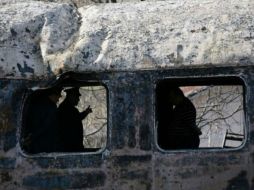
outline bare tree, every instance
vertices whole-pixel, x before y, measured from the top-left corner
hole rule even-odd
[[[238,134],[244,134],[243,119],[243,90],[242,86],[236,85],[232,86],[213,86],[193,87],[193,89],[197,88],[198,90],[192,93],[187,96],[192,100],[196,108],[197,112],[196,124],[202,131],[201,142],[201,146],[206,147],[220,147],[226,132],[227,131]]]
[[[80,102],[78,106],[78,109],[83,110],[88,106],[90,105],[93,111],[91,114],[89,114],[87,118],[83,120],[84,134],[84,146],[87,148],[100,148],[105,147],[106,143],[107,131],[107,105],[106,88],[102,86],[89,86],[85,87],[81,87],[80,89],[80,93],[82,94]]]

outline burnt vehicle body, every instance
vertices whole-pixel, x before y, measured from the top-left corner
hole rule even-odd
[[[18,97],[26,97],[30,94],[23,87],[40,83],[40,81],[1,80],[2,89],[13,90],[12,94],[8,96],[5,93],[5,110],[1,112],[2,126],[7,126],[2,133],[2,151],[6,152],[6,156],[1,158],[1,167],[2,183],[17,187],[51,189],[57,188],[68,189],[81,189],[85,188],[98,189],[116,189],[120,187],[124,189],[138,188],[143,189],[165,189],[169,188],[178,189],[187,189],[191,188],[202,189],[212,185],[209,189],[253,189],[251,178],[253,174],[253,123],[252,119],[253,109],[252,105],[253,99],[252,95],[253,91],[252,65],[247,67],[226,67],[158,70],[127,72],[112,72],[78,73],[64,74],[72,78],[72,84],[77,85],[97,81],[107,86],[108,92],[108,100],[107,143],[105,148],[96,152],[68,153],[26,154],[20,146],[20,133],[22,129],[22,119],[25,113],[23,109],[26,98],[22,99]],[[244,96],[245,130],[246,134],[244,142],[240,147],[227,149],[219,148],[205,148],[193,150],[164,150],[159,147],[156,140],[156,133],[155,88],[158,81],[165,78],[174,80],[185,79],[189,80],[208,81],[219,78],[219,83],[228,82],[234,83],[235,77],[243,82],[245,91]],[[14,156],[7,156],[12,149],[16,150]]]
[[[103,47],[108,46],[111,35],[103,30],[97,33],[89,33],[89,38],[93,39],[97,36],[104,36],[107,40],[100,42],[102,47],[96,57],[92,53],[97,49],[87,48],[87,41],[82,43],[82,48],[76,48],[72,45],[67,47],[62,46],[57,50],[48,42],[45,52],[45,40],[40,46],[44,65],[37,66],[32,64],[41,61],[35,51],[18,52],[17,59],[21,59],[20,63],[12,65],[11,52],[17,47],[12,43],[23,44],[15,38],[19,35],[14,28],[9,31],[12,47],[9,51],[5,41],[2,45],[6,47],[0,57],[3,66],[0,70],[0,177],[1,189],[129,189],[177,189],[227,189],[254,189],[254,67],[252,54],[235,56],[231,56],[229,49],[222,57],[218,49],[216,58],[210,58],[215,63],[196,59],[197,55],[191,58],[196,65],[190,64],[183,50],[189,46],[175,44],[176,53],[165,56],[169,62],[164,65],[163,54],[153,58],[145,56],[139,61],[140,55],[136,54],[128,60],[121,59],[121,49],[115,51],[120,55],[113,57]],[[162,80],[180,86],[225,86],[229,85],[242,87],[242,109],[243,117],[242,126],[243,136],[240,145],[231,148],[214,146],[191,149],[170,150],[161,148],[158,142],[158,96],[156,89]],[[31,96],[36,92],[58,87],[76,87],[99,86],[106,88],[106,136],[105,144],[98,149],[80,152],[44,152],[33,154],[26,150],[22,141],[26,127],[26,117],[30,114],[27,108]],[[247,10],[246,22],[239,23],[250,25],[253,21],[248,15],[253,15],[253,5],[250,1],[247,9],[239,3],[235,9],[243,11]],[[252,44],[250,52],[253,51],[253,36],[242,39],[242,47],[247,44]],[[137,4],[134,8],[136,13],[145,12],[141,5]],[[82,30],[74,39],[77,44],[83,39]],[[66,41],[65,36],[59,36],[63,38],[49,38],[58,45],[58,40]],[[25,33],[31,35],[37,33],[31,29],[25,28]],[[201,28],[202,35],[210,35],[207,28]],[[127,5],[117,5],[112,9],[117,12],[120,6],[127,7]],[[111,60],[110,65],[105,65],[103,61],[106,56],[107,61]],[[83,18],[90,19],[80,9]],[[35,5],[29,4],[26,8],[30,10]],[[91,63],[88,61],[97,57],[96,61]],[[72,53],[69,57],[68,48],[72,49]],[[143,51],[134,47],[134,52]],[[153,56],[152,49],[146,52]],[[30,48],[30,40],[25,48]],[[253,27],[247,29],[253,33]],[[148,3],[143,8],[152,6]],[[191,35],[197,31],[190,30]],[[161,6],[169,6],[161,2]],[[72,9],[67,5],[63,8]],[[113,41],[119,40],[118,35]],[[95,11],[97,7],[88,10]],[[41,29],[46,33],[50,31]],[[122,21],[116,21],[119,25]],[[87,51],[82,52],[83,47]],[[133,59],[137,61],[132,64]],[[36,19],[41,20],[37,15]],[[48,27],[47,23],[43,27]],[[24,58],[28,62],[23,62]],[[210,54],[214,53],[211,49]]]

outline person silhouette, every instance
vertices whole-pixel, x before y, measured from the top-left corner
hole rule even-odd
[[[56,152],[59,150],[60,145],[60,141],[58,137],[58,130],[59,122],[57,110],[57,103],[61,95],[62,87],[55,87],[57,88],[52,88],[45,90],[39,90],[35,92],[30,96],[29,100],[29,104],[27,108],[27,116],[25,120],[26,125],[25,134],[26,139],[24,143],[25,150],[29,153]]]
[[[168,87],[164,89],[161,93],[163,93],[163,103],[161,102],[160,108],[161,108],[159,120],[158,133],[164,133],[160,134],[158,143],[162,148],[167,149],[191,149],[198,148],[200,141],[199,136],[201,132],[196,126],[196,111],[195,107],[191,101],[186,97],[184,95],[180,88],[173,86]]]
[[[83,140],[83,127],[82,120],[86,118],[88,114],[89,114],[93,111],[92,110],[89,105],[83,112],[79,112],[77,108],[74,106],[77,106],[79,102],[79,99],[81,95],[78,87],[74,87],[64,90],[66,93],[66,97],[64,101],[59,105],[58,110],[59,120],[60,118],[59,133],[60,137],[62,146],[62,151],[67,152],[77,152],[84,151]]]

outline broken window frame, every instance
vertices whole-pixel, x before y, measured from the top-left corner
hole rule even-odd
[[[246,108],[246,95],[247,85],[245,80],[239,76],[231,75],[227,75],[223,76],[219,75],[209,76],[189,76],[187,75],[183,76],[179,76],[175,73],[170,76],[165,75],[165,76],[162,75],[154,80],[154,111],[155,115],[154,116],[155,120],[154,129],[154,137],[155,145],[156,149],[160,152],[168,153],[175,152],[198,151],[230,151],[243,149],[246,145],[247,140],[248,136],[248,132]],[[158,140],[158,117],[157,108],[158,104],[157,99],[157,93],[156,89],[161,82],[167,82],[172,85],[180,87],[197,86],[227,86],[232,85],[230,86],[238,85],[242,87],[243,93],[242,91],[243,117],[243,121],[242,125],[243,129],[243,133],[244,133],[242,142],[240,146],[234,147],[201,147],[194,149],[164,149],[159,145]]]
[[[44,85],[46,87],[36,87],[28,88],[23,96],[23,100],[20,117],[20,125],[18,133],[18,143],[20,152],[23,156],[28,157],[48,157],[66,155],[89,155],[102,154],[105,150],[106,152],[109,142],[109,109],[110,107],[109,102],[109,97],[110,95],[108,86],[108,81],[106,80],[102,80],[94,79],[94,77],[89,73],[77,73],[69,72],[71,73],[66,73],[62,75],[55,81],[51,81]],[[46,152],[32,153],[28,152],[24,149],[22,140],[24,133],[23,135],[25,124],[25,119],[26,117],[29,98],[35,93],[39,91],[43,91],[48,89],[55,88],[60,87],[58,86],[65,87],[81,87],[79,88],[90,86],[102,86],[105,88],[106,96],[106,113],[107,117],[106,124],[106,141],[104,146],[95,151],[70,152]]]

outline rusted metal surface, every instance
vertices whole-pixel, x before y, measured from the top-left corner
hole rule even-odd
[[[19,190],[40,189],[115,189],[119,190],[140,189],[149,190],[184,189],[207,189],[212,190],[225,189],[229,190],[238,189],[249,190],[253,189],[254,169],[254,117],[253,98],[254,88],[253,66],[243,67],[220,67],[194,68],[124,72],[71,73],[62,76],[58,82],[53,82],[52,85],[57,84],[66,76],[73,78],[73,82],[78,81],[94,81],[102,82],[108,87],[108,133],[106,149],[96,153],[53,153],[42,155],[27,155],[20,147],[20,135],[22,116],[23,97],[27,89],[34,86],[50,86],[50,84],[46,85],[46,81],[8,80],[1,80],[0,103],[1,110],[0,115],[0,177],[1,189],[15,189]],[[156,142],[155,91],[155,87],[158,80],[168,78],[189,80],[198,78],[207,80],[211,77],[223,79],[232,76],[239,77],[245,82],[245,129],[247,133],[247,138],[244,146],[236,149],[206,149],[171,151],[164,151],[159,148]],[[82,82],[77,83],[82,85]]]

